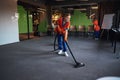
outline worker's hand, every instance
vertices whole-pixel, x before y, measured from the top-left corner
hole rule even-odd
[[[64,37],[64,41],[67,42],[67,37]]]

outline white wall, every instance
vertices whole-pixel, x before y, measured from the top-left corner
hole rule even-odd
[[[16,16],[15,18],[15,13],[17,13],[17,0],[1,0],[0,3],[0,45],[9,44],[10,43],[19,42],[19,33],[18,30],[19,32],[18,27],[18,20]]]

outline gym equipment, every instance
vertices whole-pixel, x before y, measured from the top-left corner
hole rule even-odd
[[[85,64],[83,63],[79,63],[74,56],[71,50],[67,41],[66,40],[66,44],[69,50],[70,54],[71,54],[73,59],[75,63],[74,67],[76,68],[85,66]],[[59,50],[55,48],[56,43],[57,35],[55,36],[54,45],[54,51]]]

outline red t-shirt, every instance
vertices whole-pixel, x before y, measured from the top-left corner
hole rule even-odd
[[[93,22],[94,26],[94,30],[97,31],[101,30],[100,29],[99,25],[98,24],[98,20],[94,20]]]
[[[57,32],[60,33],[58,32],[64,33],[66,29],[69,29],[70,27],[70,21],[68,22],[64,22],[64,19],[62,17],[58,19],[57,22],[58,26],[56,28],[56,32]]]

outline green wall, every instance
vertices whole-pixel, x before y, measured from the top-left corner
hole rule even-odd
[[[27,33],[27,12],[22,6],[18,5],[17,9],[18,8],[19,19],[18,19],[19,33]],[[32,21],[32,17],[29,16],[29,29],[30,33],[33,32],[33,26]]]
[[[38,31],[41,32],[47,32],[47,27],[48,23],[46,18],[44,18],[40,23],[38,27]]]
[[[76,25],[78,28],[79,25],[83,25],[87,27],[88,25],[92,25],[92,21],[89,19],[88,18],[86,15],[86,13],[83,13],[78,10],[75,10],[73,15],[71,17],[71,25],[74,25],[72,26]],[[19,29],[19,33],[27,33],[27,12],[26,11],[22,6],[18,5],[18,11],[19,17],[18,21]],[[40,21],[40,23],[38,27],[38,31],[41,32],[46,32],[47,31],[47,27],[48,23],[47,22],[47,18],[46,17],[44,18]],[[29,17],[29,24],[30,30],[28,31],[33,32],[33,26],[32,21],[32,17]]]
[[[74,10],[74,13],[71,17],[71,25],[74,25],[72,26],[76,25],[77,29],[79,25],[83,25],[87,27],[88,25],[92,25],[92,23],[91,19],[88,19],[87,15],[86,17],[86,13],[83,13],[78,10]]]

